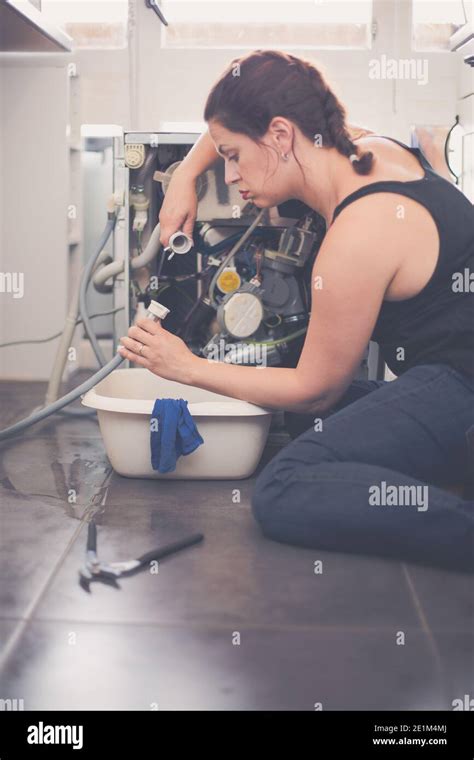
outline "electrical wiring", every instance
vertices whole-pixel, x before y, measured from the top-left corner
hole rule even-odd
[[[307,332],[307,328],[303,328],[303,329],[282,338],[270,341],[254,341],[246,340],[245,342],[250,344],[261,345],[273,346],[281,344],[293,340]]]
[[[35,339],[16,341],[9,342],[0,344],[0,348],[2,348],[19,345],[42,343],[45,343],[55,339],[62,335],[63,330],[47,338],[41,339]],[[119,307],[109,311],[101,312],[91,315],[89,319],[93,319],[97,317],[112,315],[124,309],[124,307]],[[76,321],[76,325],[77,325],[83,322],[82,318],[78,318]]]

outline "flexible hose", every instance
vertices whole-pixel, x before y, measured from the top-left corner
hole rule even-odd
[[[59,411],[85,393],[107,376],[123,362],[125,358],[118,354],[106,364],[90,323],[86,303],[86,296],[87,286],[104,247],[115,225],[117,218],[116,213],[109,210],[107,214],[109,218],[98,245],[96,253],[90,258],[85,268],[81,284],[79,301],[81,317],[97,358],[102,368],[82,384],[48,406],[34,412],[27,417],[0,431],[0,442],[5,440],[21,432],[32,425]],[[266,209],[262,209],[248,229],[225,258],[216,273],[211,283],[210,292],[214,290],[217,278],[227,262],[241,247],[251,234],[259,222]],[[153,232],[144,254],[131,261],[132,267],[137,268],[137,259],[142,259],[141,266],[146,253],[156,248],[154,256],[160,248],[159,239],[159,222]],[[74,416],[81,415],[81,410],[69,410]]]
[[[45,400],[45,406],[51,404],[58,399],[60,387],[70,345],[77,325],[83,321],[79,316],[79,293],[84,273],[84,268],[76,287],[74,287],[69,310],[65,326],[57,352],[54,365]],[[65,408],[57,412],[63,416],[80,417],[91,417],[96,415],[95,410],[88,409],[79,407],[70,409]],[[95,264],[99,263],[100,259],[104,259],[103,250]],[[89,321],[92,317],[89,315]]]
[[[79,292],[79,311],[85,329],[98,360],[101,365],[101,369],[83,383],[62,397],[50,404],[33,412],[27,417],[0,431],[0,442],[5,440],[21,432],[32,425],[48,417],[57,412],[77,417],[87,416],[95,414],[95,410],[86,410],[79,409],[63,410],[66,406],[80,397],[107,376],[123,362],[124,358],[120,354],[116,355],[106,364],[92,328],[87,310],[86,297],[87,287],[95,268],[105,256],[103,250],[116,224],[117,216],[111,205],[108,206],[108,220],[98,244],[96,252],[88,261],[84,269]],[[159,248],[159,224],[153,235],[153,246],[147,246],[148,254],[155,246],[158,253]],[[72,307],[69,311],[65,333],[69,334],[73,327],[73,323],[70,318],[74,308],[75,294]],[[57,376],[59,371],[60,357],[59,352],[54,380],[51,384],[51,391],[54,393],[57,382]],[[67,341],[63,340],[64,346]]]
[[[78,321],[80,294],[83,282],[87,288],[88,281],[86,268],[83,268],[78,284],[73,289],[71,301],[63,333],[57,351],[45,399],[45,407],[47,407],[58,399],[60,387],[69,349]],[[111,259],[104,250],[104,246],[114,227],[108,223],[99,242],[98,251],[93,257],[95,268],[101,261]],[[79,408],[59,410],[60,414],[73,417],[91,417],[96,415],[94,410]],[[89,314],[87,313],[88,324],[85,328],[89,338],[92,331]],[[109,221],[113,221],[110,214]],[[105,230],[109,230],[107,236]],[[80,319],[84,324],[84,318]]]
[[[64,408],[57,411],[57,414],[64,416],[77,417],[83,418],[86,417],[95,417],[96,413],[96,410],[79,407],[80,408],[74,408],[70,409]]]
[[[135,170],[135,176],[132,175],[133,179],[132,184],[137,187],[144,187],[148,177],[154,167],[155,160],[158,154],[158,147],[152,148],[150,147],[148,151],[147,155],[143,164],[140,168]]]
[[[106,264],[95,273],[93,277],[93,286],[100,292],[103,287],[105,287],[109,278],[114,278],[123,272],[125,267],[124,259],[119,260],[115,260],[110,263]]]
[[[151,263],[159,253],[161,247],[160,238],[160,223],[158,222],[152,232],[144,251],[140,254],[130,259],[129,263],[132,270],[139,269]],[[125,265],[124,260],[114,260],[114,261],[101,267],[93,276],[93,285],[98,289],[104,286],[109,278],[113,278],[120,274],[124,271]]]
[[[66,323],[65,329],[61,338],[61,344],[58,349],[52,375],[48,386],[48,390],[45,401],[46,406],[53,403],[58,399],[60,387],[69,348],[76,326],[83,319],[78,319],[78,308],[79,292],[81,279],[78,286],[74,290],[71,305]],[[74,417],[94,417],[97,411],[81,407],[69,409],[65,408],[58,411],[59,415]]]
[[[96,272],[93,277],[93,283],[95,288],[100,292],[107,292],[110,286],[106,286],[107,279],[114,278],[123,272],[125,268],[125,260],[119,260],[109,261]],[[146,247],[142,254],[130,260],[129,264],[132,269],[138,269],[151,263],[159,251],[160,245],[160,227],[158,223],[153,230]],[[147,154],[144,164],[133,176],[133,185],[140,188],[144,188],[154,166],[158,152],[158,148],[150,148]]]
[[[77,324],[79,305],[79,298],[80,284],[84,277],[83,273],[81,277],[73,289],[70,304],[62,336],[59,345],[57,349],[54,363],[49,382],[45,399],[45,404],[47,405],[54,402],[58,397],[63,374],[67,359],[68,353]]]
[[[116,224],[117,216],[111,205],[108,206],[108,220],[98,244],[95,254],[90,257],[84,269],[79,292],[79,311],[86,332],[98,360],[101,365],[101,369],[83,383],[62,397],[50,404],[33,412],[27,417],[0,431],[0,442],[5,440],[21,432],[27,428],[57,412],[77,417],[87,416],[95,414],[95,410],[86,410],[79,409],[63,410],[66,406],[88,391],[120,365],[125,359],[118,353],[106,364],[92,328],[87,310],[86,297],[87,287],[95,268],[105,257],[103,249]],[[152,251],[155,256],[159,249],[159,225],[157,225],[148,246],[144,253],[152,259]],[[138,268],[137,262],[142,267],[145,255],[136,258],[134,268]],[[68,332],[73,328],[68,315],[68,323],[66,328]],[[56,384],[56,379],[53,384],[53,391]]]
[[[54,413],[61,410],[70,403],[78,398],[89,390],[108,375],[124,361],[124,357],[118,354],[95,374],[83,383],[49,406],[35,412],[28,417],[7,428],[0,430],[0,442],[22,431],[28,427],[44,419]],[[306,328],[283,338],[274,341],[262,342],[261,345],[275,345],[293,340],[306,332]],[[73,414],[82,410],[67,410]],[[254,343],[252,340],[247,342]]]
[[[94,272],[92,279],[93,284],[96,291],[102,294],[109,294],[113,292],[113,283],[104,285],[96,283],[94,278],[95,274]],[[114,260],[110,255],[106,254],[105,257],[100,256],[97,262],[95,272],[98,272],[100,269],[100,265],[105,266],[111,264]]]
[[[54,413],[60,410],[89,390],[108,375],[124,361],[124,357],[118,354],[116,356],[91,377],[83,383],[47,407],[34,412],[26,418],[0,431],[0,442],[16,434],[21,432],[30,426],[44,419]]]
[[[100,367],[104,366],[106,361],[94,332],[88,315],[86,297],[88,284],[98,260],[102,253],[103,249],[109,238],[115,226],[117,218],[116,212],[108,211],[108,220],[98,244],[95,254],[90,257],[85,267],[81,283],[79,294],[79,308],[84,327]]]

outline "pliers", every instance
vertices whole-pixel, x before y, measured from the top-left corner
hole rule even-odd
[[[93,519],[89,522],[88,529],[86,555],[85,563],[79,571],[80,585],[89,592],[90,581],[99,580],[110,585],[120,588],[117,582],[117,577],[132,575],[137,570],[142,568],[152,561],[156,560],[202,541],[204,537],[201,533],[192,534],[186,538],[152,550],[138,558],[120,562],[105,563],[99,560],[97,554],[97,528]]]

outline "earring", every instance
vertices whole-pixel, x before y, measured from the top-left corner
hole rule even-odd
[[[284,159],[282,160],[288,161],[289,159],[289,158],[288,154],[283,154],[282,152],[281,157]]]

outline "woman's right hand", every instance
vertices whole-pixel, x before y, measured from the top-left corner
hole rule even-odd
[[[160,242],[164,247],[168,246],[170,236],[178,231],[182,231],[192,239],[194,224],[197,214],[197,208],[198,204],[195,178],[177,169],[173,174],[164,197],[159,216],[160,230]]]

